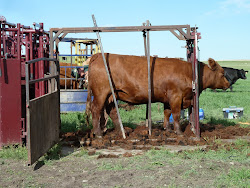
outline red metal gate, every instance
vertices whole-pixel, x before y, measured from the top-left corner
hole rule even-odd
[[[0,72],[0,148],[5,145],[26,143],[27,139],[26,108],[26,98],[25,75],[25,62],[31,60],[38,58],[49,58],[49,32],[44,31],[42,22],[39,24],[33,23],[33,27],[25,26],[21,24],[8,23],[4,17],[0,17]],[[38,63],[30,65],[29,69],[28,80],[41,79],[49,75],[54,75],[55,72],[51,73],[48,60],[40,60]],[[38,83],[33,81],[29,86],[29,99],[33,99],[49,93],[49,81],[45,79]],[[59,127],[60,122],[56,125]]]

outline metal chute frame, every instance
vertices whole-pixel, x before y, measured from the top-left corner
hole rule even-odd
[[[197,41],[200,37],[196,39],[195,38],[196,33],[196,29],[190,27],[190,25],[170,25],[152,26],[147,20],[147,24],[143,24],[142,26],[133,26],[111,27],[78,27],[52,28],[50,29],[51,41],[50,46],[52,47],[50,51],[53,51],[55,42],[56,42],[56,48],[58,51],[58,43],[69,33],[88,33],[111,32],[143,32],[143,35],[145,43],[144,45],[145,49],[145,55],[150,58],[149,41],[149,31],[169,31],[180,40],[185,40],[189,43],[197,44],[195,40]],[[197,86],[198,82],[197,81],[199,76],[197,71],[194,70],[198,70],[198,66],[195,49],[198,49],[193,45],[187,46],[187,55],[194,58],[188,58],[187,60],[193,63],[194,67],[193,68],[193,82]],[[200,136],[199,119],[192,118],[192,124],[196,124],[196,135],[198,139]],[[193,89],[194,97],[194,103],[195,109],[198,107],[198,92],[197,94],[198,89]],[[150,107],[151,105],[151,97],[148,102],[148,111],[151,111]],[[194,114],[195,112],[195,117],[199,116],[197,110],[192,110]],[[149,79],[149,84],[148,88],[151,89],[150,82],[150,75],[148,75]],[[151,128],[151,121],[148,120],[149,128]],[[150,72],[150,66],[149,66],[148,72]],[[119,125],[123,128],[122,124]],[[149,133],[152,131],[150,129]],[[112,85],[109,86],[112,88]],[[147,113],[150,115],[150,112]]]
[[[7,22],[5,17],[1,16],[0,19],[0,28],[1,32],[0,43],[0,146],[12,144],[21,144],[26,142],[27,135],[26,120],[25,84],[25,62],[33,59],[45,57],[49,57],[49,33],[43,29],[43,23],[33,23],[33,26],[26,26],[19,23],[16,24]],[[35,66],[31,65],[30,74],[30,79],[36,79],[41,77],[49,71],[49,67],[48,63],[40,62]],[[40,83],[36,83],[32,85],[32,96],[38,97],[47,92],[47,86],[45,81]]]

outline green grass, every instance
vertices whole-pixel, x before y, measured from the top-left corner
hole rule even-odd
[[[3,159],[12,159],[23,160],[27,160],[28,152],[26,148],[27,147],[17,146],[10,146],[2,148],[2,150],[0,150],[0,158]]]
[[[234,177],[233,172],[226,173],[228,167],[232,166],[231,163],[239,164],[235,167],[236,173],[238,173],[240,177],[245,177],[247,173],[249,177],[249,170],[247,171],[241,172],[241,167],[245,167],[249,166],[249,159],[248,154],[250,151],[249,144],[247,141],[238,139],[234,144],[227,144],[227,148],[232,148],[226,150],[223,146],[216,151],[212,150],[207,151],[201,150],[189,151],[185,151],[177,153],[172,153],[167,150],[163,148],[159,150],[152,149],[146,152],[144,155],[136,156],[129,158],[124,158],[110,161],[105,159],[98,161],[98,170],[109,170],[113,171],[130,170],[158,170],[164,168],[173,168],[180,169],[175,172],[185,178],[192,176],[199,176],[199,170],[203,173],[208,173],[203,168],[219,172],[221,176],[218,176],[218,182],[215,183],[221,183],[223,179],[227,176]],[[181,166],[185,166],[186,171],[182,171]],[[225,174],[220,173],[222,172],[225,173]],[[120,161],[124,161],[121,163]]]
[[[250,185],[250,170],[246,168],[237,169],[233,169],[232,167],[228,173],[224,173],[217,178],[215,182],[216,187],[235,187],[248,188]]]
[[[239,140],[238,143],[242,142],[243,143],[238,145],[236,150],[235,147],[231,146],[231,148],[227,149],[226,147],[222,147],[217,151],[211,150],[204,152],[203,150],[187,151],[182,152],[179,156],[184,159],[190,159],[199,161],[200,160],[205,159],[218,160],[232,162],[238,162],[244,164],[249,164],[250,160],[248,156],[248,153],[250,153],[249,143],[248,142],[243,140],[243,141]]]
[[[242,69],[250,71],[250,61],[218,61],[219,64],[224,67],[230,67],[238,69]]]
[[[18,146],[6,146],[8,147],[3,147],[0,151],[0,159],[6,159],[23,160],[27,160],[28,158],[28,151],[26,147]],[[41,163],[46,164],[59,159],[61,158],[60,152],[61,154],[61,145],[59,144],[57,144],[49,150],[44,156],[39,159],[39,163]],[[3,160],[2,163],[4,163]]]
[[[69,132],[76,132],[78,130],[85,129],[86,127],[86,118],[84,113],[75,112],[77,113],[73,113],[61,114],[61,131],[62,133]]]

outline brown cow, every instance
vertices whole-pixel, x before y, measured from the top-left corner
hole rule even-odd
[[[74,68],[70,69],[72,68],[66,68],[66,78],[74,78],[72,81],[72,89],[78,89],[79,87],[79,79],[78,81],[76,77],[75,79],[71,74],[71,73]],[[60,89],[65,89],[65,68],[60,68]],[[78,71],[79,77],[79,78],[83,78],[84,76],[84,72],[83,68],[80,68],[76,71]],[[66,89],[71,89],[71,82],[70,80],[66,80]],[[60,62],[60,67],[63,66],[71,66],[71,64],[70,63],[66,63]],[[79,66],[76,64],[72,64],[72,66]]]
[[[192,104],[192,65],[188,62],[173,58],[161,58],[151,57],[151,72],[152,94],[152,102],[159,102],[164,103],[164,127],[168,130],[170,130],[168,121],[171,113],[173,115],[175,131],[179,135],[183,134],[180,128],[179,121],[181,109],[189,108]],[[110,54],[105,54],[106,59],[117,99],[133,104],[146,104],[148,101],[148,82],[147,61],[146,57]],[[89,111],[91,107],[94,134],[97,136],[102,136],[102,130],[101,132],[104,114],[104,107],[114,124],[116,129],[119,128],[119,123],[114,103],[111,96],[111,92],[102,56],[101,54],[97,54],[91,57],[89,68],[89,90],[86,109],[87,119],[88,120]],[[224,76],[224,71],[216,61],[210,58],[208,61],[209,65],[200,62],[200,92],[206,88],[219,89],[225,89],[229,87],[229,83]],[[94,98],[92,104],[90,94],[93,94]]]

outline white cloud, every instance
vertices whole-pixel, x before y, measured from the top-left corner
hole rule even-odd
[[[219,15],[223,16],[227,16],[229,14],[235,14],[250,13],[250,0],[222,0],[224,1],[217,2],[217,8],[216,8],[212,10],[209,10],[203,14],[206,16]]]
[[[221,9],[225,11],[233,11],[235,13],[250,12],[250,0],[225,0],[220,3],[221,5]]]

